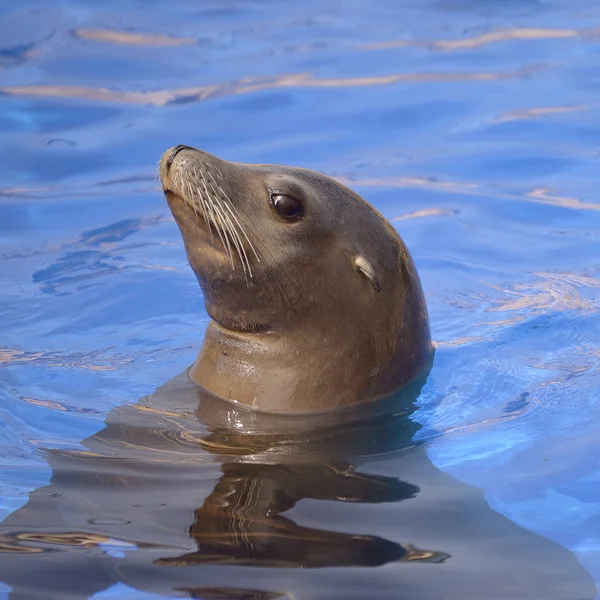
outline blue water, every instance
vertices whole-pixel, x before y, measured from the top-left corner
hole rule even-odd
[[[51,472],[43,450],[79,448],[81,440],[101,429],[110,409],[136,401],[185,369],[194,359],[208,319],[196,281],[187,264],[180,236],[155,179],[155,164],[166,147],[185,142],[232,161],[297,165],[320,170],[349,184],[392,220],[413,254],[425,289],[437,353],[415,416],[432,463],[459,480],[482,489],[491,508],[518,524],[571,550],[600,586],[600,197],[597,192],[600,181],[600,6],[596,0],[436,0],[402,1],[264,0],[146,1],[24,0],[0,6],[0,519],[24,505],[30,491],[48,484]],[[97,598],[155,598],[119,583]]]

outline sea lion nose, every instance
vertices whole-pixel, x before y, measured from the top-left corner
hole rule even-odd
[[[185,145],[181,145],[181,144],[174,147],[173,148],[171,152],[167,161],[167,167],[171,166],[175,158],[178,153],[185,149],[193,149],[192,147]]]

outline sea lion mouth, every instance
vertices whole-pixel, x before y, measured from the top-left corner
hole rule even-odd
[[[236,263],[240,263],[246,281],[254,277],[251,261],[260,262],[260,258],[243,222],[243,216],[228,194],[225,180],[219,168],[209,163],[198,150],[184,145],[178,145],[166,151],[161,159],[159,168],[161,181],[165,195],[169,204],[179,201],[194,213],[197,226],[202,228],[201,221],[209,234],[212,247],[222,251],[226,255],[232,270],[236,271]]]

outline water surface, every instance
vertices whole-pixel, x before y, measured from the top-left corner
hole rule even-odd
[[[36,553],[15,557],[18,548],[42,548],[51,578],[45,590],[65,599],[63,564],[89,572],[88,556],[105,556],[108,575],[93,591],[98,598],[180,597],[199,587],[205,597],[240,597],[241,592],[309,597],[397,597],[404,582],[407,597],[427,598],[427,583],[477,571],[475,546],[463,543],[447,513],[434,520],[434,506],[466,511],[480,489],[483,495],[475,523],[488,533],[479,541],[520,540],[540,554],[527,553],[532,574],[562,559],[583,565],[574,580],[588,599],[587,574],[600,583],[599,367],[600,201],[597,194],[600,9],[595,1],[519,1],[235,2],[35,1],[0,6],[0,302],[0,508],[7,551],[0,561],[29,581],[42,569]],[[102,471],[81,456],[82,441],[104,429],[105,418],[129,423],[137,401],[180,373],[194,360],[207,320],[199,290],[185,259],[181,240],[154,179],[155,163],[165,147],[185,142],[234,161],[290,164],[317,169],[345,181],[390,218],[412,250],[426,293],[437,351],[434,366],[416,401],[417,411],[399,411],[397,438],[346,457],[337,447],[309,457],[291,479],[259,457],[255,470],[199,443],[211,433],[198,421],[191,470],[144,470],[157,443],[137,440],[147,452],[115,459],[106,477],[121,473],[128,485],[105,484],[97,518],[80,508],[97,489],[75,474]],[[155,566],[134,576],[126,566],[193,552],[196,511],[224,481],[267,482],[293,495],[295,505],[279,515],[298,526],[314,551],[314,531],[376,537],[392,544],[452,555],[441,562],[402,561],[401,547],[385,546],[395,558],[376,568],[329,552],[339,563],[319,569],[236,565]],[[76,531],[105,537],[14,541],[14,524],[32,491],[34,500],[62,493],[69,509],[49,508],[53,520],[25,521],[47,535]],[[364,476],[358,502],[315,496],[323,469],[330,474],[321,485],[325,497],[348,467]],[[147,474],[140,485],[159,507],[134,511],[135,471]],[[91,576],[72,576],[72,598],[87,597]],[[115,505],[134,518],[132,532],[110,512]],[[0,573],[0,596],[8,593],[10,576]],[[529,597],[524,580],[509,597]],[[308,481],[307,489],[290,491],[291,481]],[[419,510],[429,518],[409,528]],[[192,444],[173,434],[180,451]],[[263,456],[264,447],[251,447],[249,456]],[[499,573],[516,565],[493,562]],[[77,506],[88,524],[76,523]],[[142,423],[138,431],[161,429]],[[463,590],[481,598],[480,588]],[[350,546],[336,537],[333,547]]]

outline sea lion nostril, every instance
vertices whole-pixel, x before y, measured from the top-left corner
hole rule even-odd
[[[171,166],[177,154],[181,151],[185,149],[191,149],[191,147],[186,145],[178,145],[173,148],[173,149],[167,161],[167,166]]]

